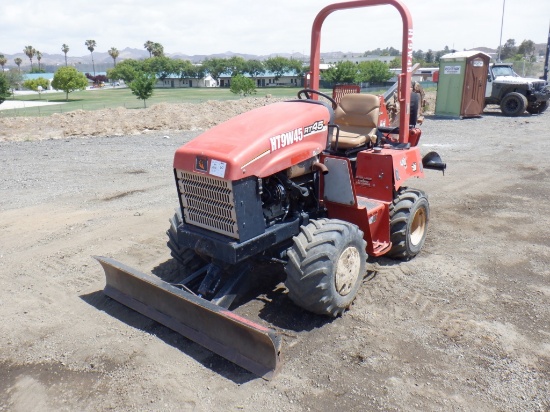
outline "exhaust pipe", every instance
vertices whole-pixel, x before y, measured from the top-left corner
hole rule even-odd
[[[443,175],[444,174],[446,167],[446,163],[443,162],[440,156],[437,152],[430,152],[424,156],[422,160],[423,167],[426,169],[437,170],[442,171]]]

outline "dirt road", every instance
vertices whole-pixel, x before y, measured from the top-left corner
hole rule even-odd
[[[410,184],[428,192],[431,206],[430,227],[424,251],[415,259],[404,263],[382,258],[370,261],[368,275],[353,308],[332,322],[303,312],[290,302],[282,285],[239,308],[240,312],[261,323],[270,323],[283,333],[283,371],[272,382],[265,382],[103,295],[104,274],[92,255],[110,256],[141,269],[159,274],[176,269],[165,245],[165,234],[176,200],[171,163],[174,150],[198,132],[161,133],[133,136],[81,138],[0,143],[0,411],[95,411],[99,410],[188,411],[377,411],[481,411],[550,411],[550,165],[550,114],[506,119],[495,112],[472,120],[439,120],[428,117],[423,127],[422,152],[437,150],[448,164],[447,174],[427,170],[427,178]]]

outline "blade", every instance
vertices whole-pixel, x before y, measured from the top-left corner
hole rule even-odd
[[[106,277],[106,285],[104,291],[106,295],[175,331],[236,364],[267,380],[271,379],[278,371],[280,360],[281,337],[273,330],[255,323],[232,312],[171,285],[154,276],[142,273],[110,258],[93,256],[103,267]]]

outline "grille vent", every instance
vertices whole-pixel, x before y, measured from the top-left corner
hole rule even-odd
[[[212,231],[238,239],[239,237],[234,202],[232,182],[210,176],[182,171],[177,171],[178,183],[184,210],[184,217],[186,222]]]

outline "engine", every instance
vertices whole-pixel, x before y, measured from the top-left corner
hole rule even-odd
[[[266,228],[278,222],[283,222],[288,216],[293,217],[302,212],[312,212],[317,210],[318,204],[318,189],[316,175],[314,172],[319,166],[317,157],[315,157],[303,162],[286,170],[265,178],[259,180],[259,188],[262,204],[263,215],[266,223]]]

